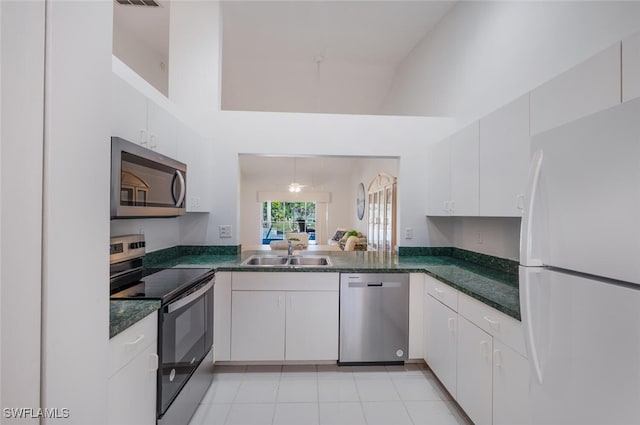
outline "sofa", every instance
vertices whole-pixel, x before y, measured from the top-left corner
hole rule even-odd
[[[348,251],[365,251],[368,249],[367,238],[360,232],[358,232],[357,236],[347,236],[348,231],[346,229],[338,228],[332,237],[329,242],[330,245],[335,244],[339,246],[341,250]]]

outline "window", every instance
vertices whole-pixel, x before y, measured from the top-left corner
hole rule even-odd
[[[305,232],[309,234],[309,239],[310,243],[314,243],[316,230],[316,202],[299,202],[277,201],[264,201],[262,204],[262,214],[261,233],[262,244],[268,244],[274,240],[283,240],[285,234],[291,232]]]

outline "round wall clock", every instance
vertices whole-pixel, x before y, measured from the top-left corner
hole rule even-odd
[[[361,183],[358,185],[356,202],[357,204],[357,216],[359,220],[362,220],[364,216],[365,206],[365,192],[364,185],[365,184]]]

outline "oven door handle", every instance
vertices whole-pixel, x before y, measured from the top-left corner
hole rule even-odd
[[[214,279],[211,279],[210,282],[203,287],[185,297],[180,299],[175,302],[169,304],[167,308],[168,308],[168,313],[171,313],[187,305],[201,296],[212,288],[214,284]]]

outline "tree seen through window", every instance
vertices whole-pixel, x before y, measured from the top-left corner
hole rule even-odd
[[[262,203],[262,244],[268,244],[274,240],[279,240],[284,239],[285,234],[291,232],[305,232],[309,234],[309,241],[315,241],[316,215],[316,202],[299,202],[277,201],[266,201]]]

